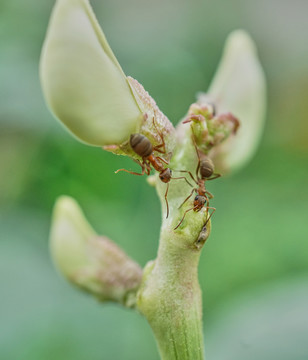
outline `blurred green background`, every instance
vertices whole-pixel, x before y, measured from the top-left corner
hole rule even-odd
[[[308,1],[269,0],[191,1],[91,0],[92,4],[112,48],[126,73],[138,79],[155,99],[163,112],[175,123],[185,114],[197,91],[206,90],[220,58],[225,38],[232,29],[245,28],[256,41],[268,81],[268,111],[266,128],[259,152],[246,168],[230,177],[211,183],[210,191],[214,193],[217,211],[213,220],[213,232],[203,251],[200,263],[200,280],[204,298],[204,321],[207,358],[213,360],[252,360],[257,359],[308,360],[308,188],[308,70],[307,23]],[[156,255],[160,221],[160,208],[154,190],[147,185],[144,178],[113,174],[116,169],[131,166],[131,161],[82,144],[73,139],[48,112],[41,93],[38,75],[40,51],[54,0],[36,1],[0,0],[0,314],[0,358],[6,360],[159,359],[155,343],[147,322],[138,314],[111,304],[101,306],[93,299],[72,289],[55,271],[48,254],[48,236],[51,212],[55,199],[63,193],[76,197],[96,230],[114,240],[142,266]]]

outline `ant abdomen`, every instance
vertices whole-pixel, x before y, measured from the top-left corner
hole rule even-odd
[[[147,158],[151,155],[153,151],[153,147],[149,139],[145,136],[141,134],[132,134],[130,137],[130,144],[132,148],[136,154],[143,158]]]
[[[210,158],[205,156],[206,157],[203,157],[200,163],[200,174],[202,179],[204,179],[208,178],[212,176],[214,172],[214,165],[211,159]]]

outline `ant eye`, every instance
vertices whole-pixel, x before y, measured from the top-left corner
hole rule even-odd
[[[197,195],[194,200],[197,201],[199,199],[199,195]]]

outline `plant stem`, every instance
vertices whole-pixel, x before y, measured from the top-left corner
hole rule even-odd
[[[183,243],[174,241],[176,238],[168,236],[168,232],[162,231],[157,259],[146,266],[144,273],[143,284],[138,293],[137,306],[141,312],[145,315],[151,326],[158,344],[161,357],[164,360],[171,360],[175,359],[188,360],[200,360],[204,359],[204,352],[202,328],[202,304],[201,293],[198,281],[197,267],[199,262],[200,250],[195,245],[195,239],[192,241],[191,246],[183,246]]]

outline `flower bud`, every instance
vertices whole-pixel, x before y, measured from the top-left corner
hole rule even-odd
[[[214,161],[218,172],[227,172],[239,168],[249,161],[255,152],[260,141],[264,125],[266,100],[266,90],[265,77],[262,68],[258,59],[255,45],[252,40],[246,32],[241,30],[237,30],[230,34],[226,42],[224,53],[217,71],[207,94],[199,94],[198,103],[201,104],[214,103],[217,114],[230,113],[239,120],[240,125],[237,132],[215,148],[213,152]]]
[[[40,67],[40,76],[44,94],[48,105],[55,116],[80,140],[90,145],[101,146],[112,144],[119,144],[128,139],[130,134],[135,131],[142,119],[142,114],[136,101],[126,77],[111,49],[103,33],[87,0],[57,0],[49,25],[41,56]]]
[[[117,245],[107,238],[102,236],[98,236],[87,221],[77,203],[72,198],[65,196],[61,196],[57,201],[54,208],[50,238],[50,247],[54,263],[60,272],[72,283],[78,287],[90,293],[102,301],[115,301],[130,307],[134,305],[134,294],[140,283],[142,274],[141,268],[122,251]]]

